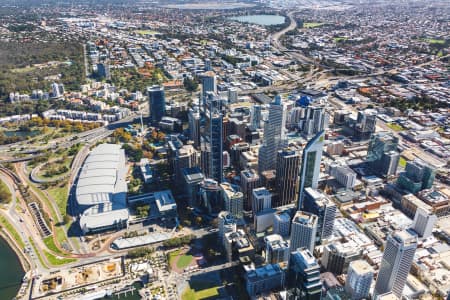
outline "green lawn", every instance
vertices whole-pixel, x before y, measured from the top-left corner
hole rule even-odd
[[[337,43],[342,42],[347,40],[347,38],[345,37],[336,37],[333,39],[335,43]]]
[[[219,295],[218,288],[219,287],[214,287],[201,290],[196,292],[196,291],[189,287],[183,293],[181,297],[182,300],[196,300],[207,299],[211,297],[215,297]]]
[[[21,246],[22,250],[25,246],[25,245],[21,238],[19,234],[16,230],[3,215],[1,216],[0,217],[0,223],[1,227],[5,227],[4,228],[16,242],[20,248]]]
[[[63,187],[61,187],[51,188],[47,190],[51,197],[55,200],[61,215],[65,215],[66,213],[66,209],[68,197],[68,187],[66,183]]]
[[[387,126],[391,129],[395,131],[403,131],[404,129],[403,127],[395,123],[386,123]]]
[[[179,257],[177,262],[177,266],[179,269],[183,269],[190,265],[193,259],[193,256],[191,255],[183,255]]]
[[[312,22],[306,22],[308,23],[303,23],[303,28],[314,28],[319,27],[324,25],[326,23]]]
[[[0,181],[0,203],[5,203],[3,204],[9,203],[12,199],[12,195],[6,183],[4,183],[1,179]]]
[[[47,268],[47,266],[43,259],[34,242],[30,236],[29,241],[30,243],[34,250],[34,251],[36,254],[40,262],[43,267]]]
[[[182,269],[187,268],[185,267],[189,266],[193,259],[193,256],[184,254],[185,255],[180,255],[181,250],[176,250],[174,251],[169,253],[168,256],[169,264],[172,265],[176,260],[176,264],[177,268]]]
[[[400,155],[399,161],[399,165],[404,168],[406,167],[406,163],[407,163],[406,159],[401,156]]]
[[[435,39],[429,38],[422,40],[430,44],[444,44],[445,42],[445,40],[443,39]]]
[[[43,252],[47,259],[49,263],[55,266],[58,266],[74,262],[77,260],[74,258],[60,258],[44,250]]]
[[[63,253],[59,248],[58,249],[53,239],[53,236],[48,236],[50,237],[47,237],[43,240],[48,249],[60,255],[65,255],[64,251]]]

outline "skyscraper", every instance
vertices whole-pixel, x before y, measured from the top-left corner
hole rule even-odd
[[[229,232],[236,232],[237,228],[236,222],[235,219],[231,213],[227,211],[221,211],[218,216],[218,221],[219,233],[218,231],[219,238],[219,242],[224,246],[224,242],[225,234]]]
[[[186,168],[190,168],[198,166],[199,160],[198,153],[192,145],[183,145],[182,147],[176,150],[176,154],[173,163],[173,167],[175,175],[175,182],[182,182],[184,176],[182,171]]]
[[[322,284],[320,278],[320,266],[310,251],[306,248],[300,248],[292,251],[289,259],[288,270],[288,299],[320,300],[322,292]]]
[[[294,251],[299,248],[304,247],[308,249],[313,254],[315,243],[315,238],[316,236],[318,219],[316,215],[306,212],[301,211],[297,211],[293,219],[291,227],[291,251]]]
[[[283,145],[285,138],[286,109],[283,103],[280,95],[277,95],[271,105],[270,103],[268,120],[264,123],[264,132],[263,145],[259,148],[258,167],[260,173],[267,170],[272,170],[276,168],[276,158],[278,149]]]
[[[325,107],[309,105],[303,111],[304,115],[300,119],[298,124],[300,131],[305,137],[310,138],[320,132],[325,130],[328,126],[329,121],[329,117],[325,110]]]
[[[304,188],[311,187],[317,190],[320,171],[320,167],[324,143],[324,131],[322,131],[317,134],[308,142],[303,151],[302,158],[302,163],[300,173],[299,195],[298,202],[298,209],[301,210],[303,206]]]
[[[374,274],[373,269],[366,261],[362,260],[357,260],[350,263],[345,285],[345,289],[348,294],[350,294],[352,299],[355,300],[368,299],[371,285],[373,278]]]
[[[203,129],[200,148],[201,148],[201,160],[202,170],[208,178],[212,178],[220,184],[223,180],[223,116],[219,108],[215,106],[215,102],[214,100],[208,110],[206,110],[207,114],[206,123]]]
[[[376,127],[377,115],[377,111],[373,109],[367,109],[363,111],[359,111],[358,114],[355,126],[355,137],[359,139],[360,140],[366,140],[370,138],[373,133],[375,133]]]
[[[200,114],[198,106],[194,106],[196,107],[190,108],[188,114],[189,134],[190,139],[194,142],[194,147],[198,148],[200,145]]]
[[[252,169],[248,169],[241,171],[240,178],[241,176],[241,190],[244,195],[244,210],[248,211],[252,210],[252,205],[253,189],[260,187],[261,183],[260,177],[256,171]]]
[[[290,228],[290,217],[288,213],[286,212],[278,212],[274,214],[273,225],[273,232],[274,234],[278,234],[284,237],[285,237],[289,236]]]
[[[201,73],[200,79],[202,87],[201,102],[202,106],[205,107],[207,98],[207,93],[212,91],[215,95],[217,92],[217,81],[215,73],[212,71],[208,71],[202,74]]]
[[[413,260],[417,245],[417,238],[407,231],[397,231],[388,236],[380,268],[376,282],[374,296],[377,296],[392,291],[397,297],[401,298],[402,294]]]
[[[161,86],[154,85],[156,86],[148,87],[147,90],[147,94],[149,99],[150,111],[150,115],[152,124],[157,124],[165,115],[165,97],[164,88]]]
[[[277,154],[276,171],[276,190],[278,193],[278,201],[272,206],[276,207],[283,206],[294,202],[297,190],[299,169],[300,161],[300,154],[297,149],[291,148],[286,148],[282,150],[279,150]]]
[[[424,189],[430,189],[433,184],[436,172],[435,168],[427,164],[423,160],[417,159],[413,161],[408,161],[405,168],[405,172],[402,172],[399,176],[397,181],[397,185],[411,193],[416,193]]]
[[[422,207],[418,207],[416,211],[412,228],[413,228],[415,232],[419,235],[419,237],[427,238],[428,237],[432,234],[433,228],[438,219],[437,216],[430,211]]]
[[[325,239],[330,238],[332,235],[333,227],[337,209],[335,204],[325,195],[317,190],[310,188],[306,188],[303,207],[304,211],[312,213],[318,216],[318,221],[316,241],[317,243],[321,243]]]
[[[254,188],[252,194],[252,212],[254,215],[259,212],[272,207],[272,195],[265,187],[261,187],[259,188]]]
[[[387,176],[395,174],[397,168],[399,157],[397,151],[398,142],[398,138],[391,133],[387,132],[380,132],[372,135],[368,148],[367,161],[371,169],[380,175]]]
[[[261,105],[257,104],[255,104],[252,106],[251,113],[251,123],[252,129],[259,129],[261,126]]]

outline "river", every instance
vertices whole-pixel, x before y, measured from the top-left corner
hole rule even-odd
[[[14,298],[19,290],[21,285],[21,282],[25,274],[19,259],[16,254],[13,250],[4,239],[0,237],[0,299],[5,299],[5,300]]]

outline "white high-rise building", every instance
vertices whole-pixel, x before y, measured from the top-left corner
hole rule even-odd
[[[266,209],[268,209],[272,207],[272,195],[269,190],[268,190],[264,187],[259,187],[261,188],[257,188],[253,189],[252,196],[253,194],[252,201],[252,210],[253,214],[255,214]]]
[[[335,177],[336,181],[342,185],[347,189],[351,189],[355,186],[356,182],[357,174],[351,169],[347,166],[343,166],[335,163],[330,165],[330,170],[329,172],[331,176]]]
[[[266,249],[265,253],[266,257],[266,263],[270,264],[273,263],[288,262],[289,256],[290,251],[289,242],[284,240],[280,235],[276,234],[265,236],[264,240],[266,245]]]
[[[230,212],[226,211],[221,211],[218,216],[219,237],[219,241],[223,246],[224,244],[225,234],[231,232],[236,232],[237,228],[237,227],[235,219]]]
[[[399,298],[401,298],[402,294],[414,257],[417,246],[417,237],[405,230],[406,231],[397,231],[388,236],[380,268],[376,282],[375,287],[374,297],[386,293],[391,292]]]
[[[374,273],[373,269],[366,261],[362,260],[357,260],[350,263],[346,280],[345,287],[346,292],[352,296],[350,297],[354,300],[368,299],[371,285],[373,279]]]
[[[438,219],[437,216],[428,210],[422,207],[418,207],[415,214],[413,226],[414,231],[419,235],[419,237],[425,238],[429,237],[432,233],[433,228]]]
[[[259,148],[258,166],[259,172],[276,169],[277,150],[282,147],[285,141],[286,110],[286,108],[282,101],[281,96],[277,95],[271,105],[270,103],[268,120],[264,124],[264,132],[263,145]]]
[[[261,182],[260,177],[256,171],[252,169],[247,169],[242,171],[241,172],[241,190],[244,195],[244,210],[248,211],[252,210],[252,206],[253,190],[254,189],[261,186]]]
[[[225,209],[226,211],[230,212],[233,216],[234,217],[238,219],[243,217],[243,193],[235,190],[231,185],[231,184],[225,182],[220,184],[222,190]]]
[[[291,241],[290,239],[291,247],[291,251],[295,251],[299,248],[305,247],[312,253],[314,252],[315,240],[317,230],[318,218],[316,215],[306,212],[301,211],[297,211],[293,219],[291,227]]]
[[[319,180],[321,160],[324,144],[324,131],[322,131],[317,134],[308,142],[303,151],[302,158],[302,163],[300,173],[299,196],[298,205],[298,209],[301,210],[303,205],[304,192],[305,188],[310,187],[317,189]]]

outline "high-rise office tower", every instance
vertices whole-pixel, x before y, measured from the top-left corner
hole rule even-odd
[[[261,120],[262,122],[261,113],[261,105],[257,104],[255,104],[252,106],[251,113],[251,123],[252,129],[259,129],[261,126]]]
[[[203,107],[205,107],[207,99],[207,92],[211,92],[215,94],[217,93],[217,83],[216,74],[212,71],[208,71],[200,75],[200,79],[202,87],[201,92],[202,90],[201,97],[201,103]]]
[[[223,200],[221,191],[222,191],[217,181],[210,179],[206,179],[200,184],[199,191],[200,205],[206,212],[210,214],[214,214],[218,213],[223,210]]]
[[[391,133],[387,132],[378,132],[380,133],[373,134],[369,143],[368,149],[367,160],[371,169],[380,175],[387,176],[395,174],[399,158],[397,151],[398,142],[398,138]]]
[[[207,118],[203,134],[201,137],[201,151],[202,169],[208,178],[212,178],[220,184],[223,180],[223,116],[219,109],[215,108],[213,103],[207,111]]]
[[[305,191],[304,202],[303,207],[304,211],[312,213],[318,216],[318,223],[316,241],[317,243],[321,243],[325,239],[329,239],[332,235],[333,227],[337,209],[335,204],[325,195],[317,190],[310,188],[306,188]]]
[[[186,168],[190,168],[198,166],[199,162],[199,157],[198,153],[192,145],[184,145],[178,149],[177,148],[175,157],[173,161],[173,165],[175,173],[175,182],[182,182],[184,176],[182,171]]]
[[[350,296],[351,294],[351,299],[356,300],[368,299],[371,285],[373,279],[374,273],[373,269],[366,261],[362,260],[357,260],[350,263],[345,285],[345,290]]]
[[[320,132],[325,130],[328,126],[329,121],[329,117],[325,110],[325,107],[309,105],[304,110],[304,114],[300,119],[298,124],[300,131],[305,137],[310,138]]]
[[[299,193],[298,204],[298,209],[301,210],[303,205],[304,189],[310,187],[317,189],[320,172],[320,167],[324,143],[324,131],[322,131],[317,134],[308,142],[303,151],[302,158],[302,163],[300,173]]]
[[[373,133],[375,133],[376,128],[377,114],[376,110],[372,109],[367,109],[363,111],[359,111],[358,114],[355,126],[355,137],[356,137],[361,140],[366,140],[370,138]]]
[[[243,193],[235,190],[229,183],[222,183],[220,185],[222,189],[224,204],[225,210],[231,213],[234,217],[238,219],[243,217]]]
[[[430,189],[433,184],[436,172],[436,169],[423,161],[419,159],[412,161],[408,161],[405,168],[405,172],[402,172],[399,176],[397,181],[397,185],[406,190],[414,194],[424,189]]]
[[[299,169],[300,163],[300,154],[298,149],[292,148],[285,148],[284,150],[279,150],[277,154],[276,169],[276,190],[278,194],[278,201],[272,206],[276,207],[283,206],[295,202],[297,190]]]
[[[150,113],[151,120],[152,124],[157,124],[165,115],[165,105],[166,107],[165,100],[165,96],[164,89],[162,86],[154,85],[156,86],[148,87],[147,90],[147,94],[149,99]]]
[[[355,243],[351,242],[342,243],[338,242],[326,244],[323,248],[323,254],[321,258],[321,265],[328,271],[338,275],[345,273],[347,273],[349,265],[352,261],[360,259],[362,255],[361,250]]]
[[[415,232],[420,236],[418,237],[426,238],[430,236],[432,234],[433,228],[438,219],[437,216],[430,211],[422,207],[418,207],[416,211],[412,228],[413,228]]]
[[[262,187],[258,188],[254,188],[252,194],[252,212],[254,215],[263,210],[268,209],[272,207],[272,195],[265,187]]]
[[[320,266],[310,251],[306,248],[300,248],[291,252],[288,267],[288,294],[287,299],[321,300],[322,292],[322,283],[320,279]]]
[[[234,103],[238,102],[238,89],[233,87],[228,89],[228,103]]]
[[[389,292],[393,292],[397,297],[401,298],[402,294],[413,260],[417,245],[417,237],[406,231],[397,231],[388,236],[380,268],[376,282],[374,296],[377,296]]]
[[[274,214],[273,225],[273,233],[281,235],[283,237],[287,237],[289,236],[290,228],[290,215],[286,212],[278,212]]]
[[[206,60],[205,58],[204,65],[205,71],[212,71],[212,63],[210,59],[208,57]]]
[[[241,190],[244,195],[244,210],[247,211],[251,211],[252,209],[252,205],[253,189],[254,189],[261,186],[261,182],[260,177],[256,171],[252,169],[248,169],[241,171],[240,175],[241,179]]]
[[[200,144],[200,119],[201,121],[200,112],[198,106],[194,106],[196,107],[190,108],[188,114],[189,134],[190,139],[194,142],[194,147],[199,148]]]
[[[264,132],[263,145],[259,148],[258,167],[260,173],[267,170],[274,170],[276,167],[276,158],[278,149],[282,146],[285,140],[286,107],[283,103],[280,95],[277,95],[271,105],[270,103],[268,120],[264,124]]]
[[[317,229],[318,222],[318,218],[316,215],[306,212],[301,211],[297,211],[292,221],[291,230],[291,251],[294,251],[299,248],[304,247],[308,249],[312,253],[314,252],[315,240]]]
[[[264,240],[266,245],[265,256],[266,254],[266,263],[270,264],[283,262],[287,262],[289,257],[290,250],[288,242],[283,239],[280,235],[276,234],[265,236]]]

